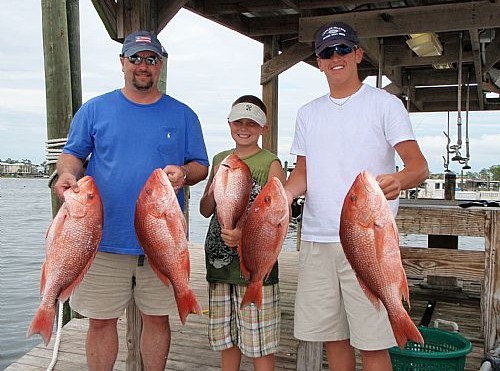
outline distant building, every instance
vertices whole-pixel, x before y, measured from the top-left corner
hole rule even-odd
[[[0,175],[5,176],[5,175],[10,176],[35,176],[39,174],[38,166],[30,163],[12,163],[0,162]]]

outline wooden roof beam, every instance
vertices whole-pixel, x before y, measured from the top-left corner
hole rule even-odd
[[[116,40],[117,38],[117,3],[113,0],[92,0],[92,2],[111,39]]]
[[[458,109],[457,108],[457,96],[458,86],[452,86],[448,87],[433,87],[419,88],[415,89],[415,96],[416,100],[424,102],[429,101],[439,102],[440,101],[446,102],[455,100],[455,106],[454,110]],[[470,103],[474,102],[478,102],[477,96],[471,95],[470,99]],[[465,107],[466,94],[462,94],[462,99],[463,107]],[[463,88],[462,93],[466,90]]]
[[[457,102],[452,100],[448,101],[436,101],[426,100],[422,105],[423,109],[421,110],[424,112],[439,112],[456,111],[457,107]],[[475,100],[470,102],[469,109],[471,111],[479,111],[479,105],[477,100]],[[493,108],[493,106],[488,106],[488,105],[484,107],[487,109],[500,109],[498,108]],[[412,107],[409,112],[416,112]]]
[[[469,29],[469,34],[472,50],[473,59],[475,76],[474,75],[476,81],[482,81],[482,65],[481,61],[480,48],[479,33],[477,29]],[[481,84],[477,84],[476,88],[478,99],[479,106],[482,111],[484,109],[484,105],[483,98],[484,96]],[[466,84],[473,80],[473,76],[469,76],[468,80],[465,81]]]
[[[159,33],[169,22],[178,12],[189,0],[178,0],[174,1],[170,0],[171,1],[160,1],[158,4],[159,9],[158,10],[158,22],[157,33]]]
[[[417,7],[408,7],[343,13],[325,16],[303,17],[299,19],[299,42],[309,42],[313,40],[315,31],[323,24],[334,21],[342,21],[348,23],[355,28],[360,38],[404,35],[413,33],[436,32],[457,31],[467,29],[491,28],[500,27],[500,2],[485,1],[480,1],[460,3],[432,5]],[[448,15],[443,18],[443,14]]]
[[[331,0],[302,1],[294,0],[283,0],[277,1],[261,0],[239,1],[229,2],[225,0],[209,0],[211,1],[190,2],[189,7],[196,7],[208,17],[223,14],[229,15],[240,14],[245,12],[252,13],[280,11],[284,8],[282,4],[284,4],[290,8],[300,12],[305,10],[326,9],[334,7],[352,7],[359,6],[360,0],[336,0],[333,4]],[[371,0],[370,4],[387,4],[388,0]],[[199,5],[195,3],[200,3]]]
[[[386,50],[386,64],[393,66],[428,66],[434,64],[456,63],[458,60],[458,48],[451,46],[450,47],[446,46],[443,51],[442,56],[418,57],[414,52],[409,49],[391,50]],[[462,63],[470,63],[474,61],[473,53],[469,51],[464,51],[462,55]]]
[[[497,35],[494,40],[490,43],[488,45],[486,48],[485,53],[485,61],[484,70],[483,68],[484,73],[488,72],[496,63],[500,61],[500,35]]]
[[[448,85],[457,85],[457,72],[456,67],[452,69],[448,69],[438,70],[436,69],[431,71],[427,70],[422,70],[416,69],[406,70],[403,75],[403,81],[408,78],[406,76],[410,75],[410,80],[411,85],[416,86],[425,86]],[[475,76],[476,75],[472,75],[470,83],[473,84],[477,83]],[[466,70],[469,67],[465,67]]]
[[[314,52],[312,44],[297,43],[285,50],[280,54],[265,62],[261,67],[261,78],[260,83],[262,85],[268,82],[273,78],[296,64],[311,56]]]
[[[114,40],[122,42],[128,33],[141,29],[156,33],[159,33],[187,2],[187,0],[179,0],[164,2],[160,0],[91,0],[106,29],[110,37]]]

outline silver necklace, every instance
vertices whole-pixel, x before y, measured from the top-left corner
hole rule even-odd
[[[343,107],[355,93],[357,93],[363,84],[361,83],[355,91],[344,100],[343,101],[342,103],[338,103],[334,101],[334,99],[330,94],[329,96],[330,100],[339,110],[343,110]]]

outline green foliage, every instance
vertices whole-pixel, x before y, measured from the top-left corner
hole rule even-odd
[[[489,168],[489,171],[492,175],[492,179],[490,180],[500,181],[500,165],[494,165]]]

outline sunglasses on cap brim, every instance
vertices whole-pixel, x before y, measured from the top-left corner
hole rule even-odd
[[[335,53],[340,56],[344,56],[349,54],[353,52],[353,51],[357,49],[357,46],[350,46],[343,44],[339,44],[341,45],[336,45],[325,49],[318,54],[319,59],[330,59],[331,57]]]

